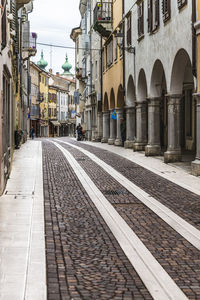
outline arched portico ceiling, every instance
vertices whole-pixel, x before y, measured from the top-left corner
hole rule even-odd
[[[103,111],[108,111],[109,108],[108,97],[107,93],[105,91],[104,98],[103,107]]]
[[[139,74],[138,81],[138,86],[137,93],[138,99],[136,100],[141,101],[142,101],[146,100],[147,94],[147,86],[146,77],[145,73],[143,69],[141,69]]]
[[[121,108],[124,107],[125,103],[124,102],[124,90],[121,84],[120,84],[118,88],[117,99],[117,107]]]
[[[174,61],[171,74],[171,78],[170,93],[173,94],[180,94],[182,93],[183,85],[184,83],[188,84],[192,84],[194,83],[192,71],[192,66],[190,58],[188,54],[184,49],[180,49],[176,55]]]
[[[110,94],[110,109],[114,109],[115,107],[115,96],[113,88],[112,87]]]
[[[151,77],[150,90],[150,97],[160,97],[162,93],[163,90],[167,91],[166,84],[166,79],[164,69],[162,64],[160,60],[156,60],[154,64]]]
[[[135,86],[132,75],[130,75],[128,81],[127,88],[127,92],[126,105],[128,106],[132,106],[136,100],[135,87]]]

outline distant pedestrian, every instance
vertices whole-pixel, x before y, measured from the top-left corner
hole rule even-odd
[[[82,127],[80,123],[79,123],[76,129],[77,131],[77,140],[80,141],[82,136]]]
[[[30,135],[33,140],[34,138],[34,130],[33,125],[30,131]]]

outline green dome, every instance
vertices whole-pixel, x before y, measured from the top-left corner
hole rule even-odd
[[[63,75],[71,75],[70,68],[71,70],[72,66],[68,61],[68,57],[66,53],[66,58],[65,62],[62,66],[62,68],[64,71]]]
[[[48,64],[48,62],[44,60],[44,58],[43,49],[41,52],[41,58],[37,63],[37,64],[41,69],[45,70],[45,69]]]

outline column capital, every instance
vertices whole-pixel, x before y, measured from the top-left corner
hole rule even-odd
[[[140,101],[135,101],[137,107],[137,105],[140,105],[144,104],[142,105],[147,104],[147,98],[146,100]]]
[[[159,106],[161,101],[161,97],[151,97],[147,99],[149,107],[150,106]]]
[[[124,106],[124,109],[128,110],[129,109],[135,109],[136,105],[132,105],[130,106]]]
[[[110,111],[109,110],[107,111],[102,112],[103,115],[110,114]]]
[[[194,25],[194,27],[196,31],[196,35],[199,35],[200,33],[200,20],[198,20]]]
[[[168,98],[168,105],[176,104],[179,105],[182,97],[182,94],[168,94],[166,95]]]
[[[197,101],[197,104],[199,107],[200,103],[200,93],[194,93],[193,96],[196,101]]]

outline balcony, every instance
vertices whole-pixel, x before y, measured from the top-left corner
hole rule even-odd
[[[98,2],[97,3],[94,10],[94,30],[98,32],[101,36],[106,37],[108,37],[112,31],[112,26],[113,16],[112,9],[113,11],[113,6],[112,2],[105,2],[102,0]]]
[[[27,4],[32,0],[18,0],[16,1],[17,5],[17,9],[21,8],[23,5]]]

